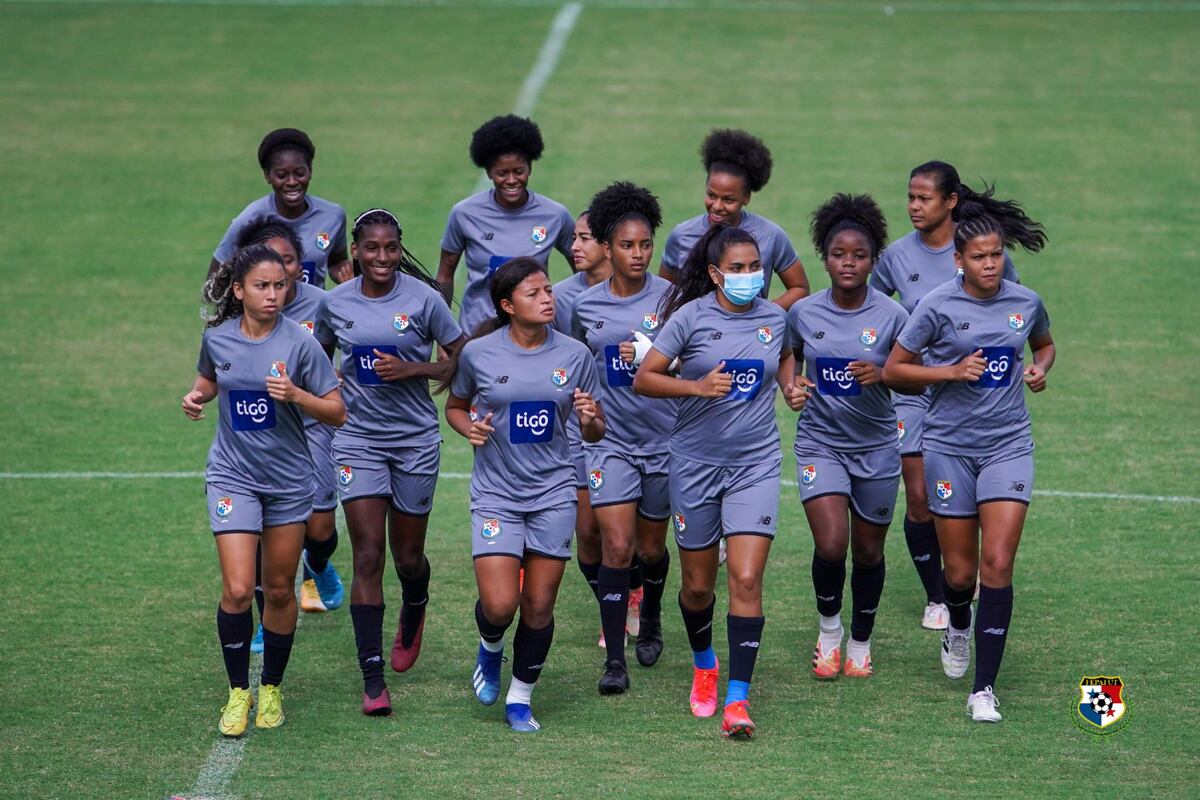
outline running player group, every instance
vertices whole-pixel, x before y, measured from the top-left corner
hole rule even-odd
[[[224,581],[216,627],[231,689],[218,725],[222,735],[241,736],[255,703],[257,728],[283,723],[281,684],[297,623],[294,577],[302,561],[301,608],[332,611],[345,594],[331,557],[338,541],[333,512],[340,498],[354,551],[350,609],[364,686],[362,713],[390,714],[383,650],[385,560],[389,548],[403,596],[389,662],[398,674],[412,668],[420,652],[430,580],[424,544],[439,471],[440,423],[430,388],[446,393],[445,421],[474,447],[469,506],[480,640],[471,683],[481,704],[499,700],[505,634],[516,618],[505,719],[514,731],[536,731],[530,699],[551,647],[557,593],[576,537],[579,567],[597,599],[606,658],[598,691],[612,695],[628,690],[627,633],[641,666],[654,666],[663,651],[661,603],[671,560],[665,539],[672,527],[682,576],[678,602],[694,663],[689,709],[698,718],[723,710],[722,734],[751,738],[748,693],[764,627],[762,580],[779,515],[782,458],[775,409],[775,386],[797,418],[797,484],[814,542],[812,576],[819,626],[811,673],[819,680],[872,676],[871,635],[885,582],[884,544],[902,477],[907,500],[904,534],[928,599],[921,625],[943,631],[940,660],[949,679],[967,672],[974,626],[975,673],[966,708],[975,721],[1000,721],[993,690],[1011,620],[1013,564],[1033,486],[1033,444],[1023,388],[1042,392],[1056,353],[1040,296],[1019,283],[1006,249],[1041,250],[1046,234],[1017,204],[966,187],[952,166],[933,160],[911,170],[907,208],[914,230],[888,246],[885,217],[869,195],[837,194],[813,212],[809,232],[832,286],[811,296],[804,269],[783,228],[746,207],[771,176],[772,158],[762,141],[740,130],[714,130],[700,148],[706,175],[704,213],[677,225],[668,236],[657,277],[650,272],[662,215],[653,193],[622,181],[600,190],[580,216],[529,189],[532,167],[544,151],[541,133],[531,120],[504,115],[475,130],[469,153],[494,186],[454,205],[445,230],[436,278],[405,248],[397,216],[377,207],[355,217],[347,244],[343,208],[308,193],[316,148],[302,131],[281,128],[265,136],[257,156],[271,191],[236,217],[215,253],[203,291],[206,322],[193,389],[182,400],[192,420],[214,399],[221,412],[206,471],[208,509]],[[728,680],[722,705],[711,630],[720,562],[728,576]],[[553,249],[570,259],[575,274],[552,286],[546,264]],[[456,268],[465,254],[468,274],[457,322],[450,309]],[[847,551],[851,554],[849,640],[841,620]],[[250,693],[250,651],[263,652],[259,692]],[[767,294],[775,274],[784,290],[773,302]],[[260,625],[255,634],[250,606],[257,594]]]

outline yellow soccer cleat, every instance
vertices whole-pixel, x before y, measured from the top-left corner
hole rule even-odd
[[[307,579],[303,581],[300,592],[300,606],[303,611],[311,613],[316,613],[325,612],[327,609],[320,596],[320,595],[314,579]]]
[[[282,706],[282,696],[277,685],[260,685],[258,697],[258,711],[256,715],[255,725],[259,728],[276,728],[282,725],[284,721],[284,716]]]
[[[223,736],[235,738],[240,737],[245,733],[247,727],[249,710],[254,704],[254,699],[249,689],[230,688],[228,702],[222,709],[222,714],[218,724],[219,731]]]

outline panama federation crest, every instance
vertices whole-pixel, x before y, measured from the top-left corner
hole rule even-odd
[[[861,332],[860,341],[865,345],[870,346],[877,342],[877,330],[873,328],[864,328]]]
[[[501,524],[498,519],[492,518],[484,521],[480,531],[481,537],[486,540],[492,540],[499,536],[501,532]]]
[[[803,467],[801,471],[801,479],[803,484],[808,485],[814,482],[817,476],[817,470],[814,464],[808,464]]]
[[[304,320],[300,322],[301,327],[310,335],[314,333],[314,321],[310,320]]]
[[[555,386],[561,387],[565,385],[569,378],[569,372],[564,368],[555,368],[552,372],[551,379]]]
[[[1008,324],[1011,329],[1017,331],[1022,330],[1025,324],[1022,314],[1018,313],[1010,313],[1008,316]]]
[[[233,512],[233,501],[231,497],[227,496],[223,496],[218,499],[216,506],[216,514],[222,518],[228,517]]]
[[[329,234],[326,232],[319,232],[315,238],[315,243],[319,250],[324,251],[329,248],[331,241]]]
[[[673,516],[674,525],[678,533],[683,533],[686,529],[686,524],[684,514],[676,512]]]
[[[270,377],[281,377],[286,371],[286,366],[285,362],[279,361],[273,361],[270,370]]]
[[[906,429],[903,421],[898,421],[897,425],[898,429],[898,440],[903,441],[906,435]]]
[[[770,343],[773,339],[773,335],[770,326],[763,326],[758,328],[757,334],[757,338],[759,342],[765,345]]]
[[[936,480],[936,493],[939,498],[943,500],[949,499],[953,494],[952,483],[948,480]]]
[[[402,334],[410,325],[410,316],[406,313],[394,313],[393,328]]]
[[[535,243],[543,243],[547,237],[547,230],[545,226],[533,226],[531,232],[531,240]]]
[[[341,486],[348,486],[353,482],[354,474],[352,467],[348,465],[339,465],[338,470],[338,480]]]
[[[1076,725],[1095,734],[1105,734],[1114,732],[1123,726],[1122,720],[1126,718],[1127,706],[1123,695],[1124,685],[1120,676],[1086,676],[1080,679],[1080,695],[1077,707]]]
[[[657,313],[645,313],[642,324],[643,328],[649,331],[655,330],[659,325],[659,321]]]
[[[588,477],[589,485],[593,491],[599,490],[604,484],[604,479],[602,471],[597,469],[589,470]]]

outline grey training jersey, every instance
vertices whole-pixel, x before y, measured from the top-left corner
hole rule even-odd
[[[637,330],[653,341],[661,331],[659,311],[663,298],[673,287],[667,280],[648,274],[642,290],[631,297],[618,297],[611,292],[611,278],[584,291],[575,302],[571,334],[587,346],[592,353],[600,382],[600,397],[605,412],[606,436],[594,446],[639,456],[660,454],[666,451],[675,420],[675,402],[669,399],[643,397],[633,392],[632,385],[636,368],[620,358],[619,343],[633,341],[632,331]]]
[[[240,331],[241,316],[204,331],[197,366],[198,373],[218,384],[219,423],[206,468],[206,480],[250,492],[282,497],[303,496],[313,493],[313,465],[304,428],[304,415],[298,405],[274,401],[267,392],[266,377],[285,372],[296,386],[319,397],[338,387],[338,381],[330,362],[316,341],[298,325],[280,316],[273,331],[261,340],[250,340]]]
[[[555,303],[555,314],[554,325],[555,329],[564,334],[571,335],[572,316],[575,302],[579,295],[591,287],[587,284],[587,273],[578,272],[553,285],[552,289]]]
[[[837,306],[828,288],[799,301],[787,312],[790,347],[803,349],[806,376],[817,385],[797,421],[797,432],[835,449],[846,451],[866,451],[897,444],[897,420],[890,392],[882,383],[863,386],[848,372],[848,364],[853,361],[866,361],[881,368],[909,316],[898,303],[868,286],[866,299],[858,309],[848,310]]]
[[[979,348],[988,367],[978,382],[946,382],[933,386],[922,439],[924,448],[945,454],[980,457],[1032,447],[1030,421],[1024,398],[1023,359],[1026,342],[1049,332],[1050,321],[1040,297],[1029,288],[1004,280],[997,294],[986,300],[973,299],[963,288],[961,276],[934,289],[922,300],[898,338],[898,344],[913,353],[925,353],[924,362],[928,367],[955,364]]]
[[[736,314],[727,311],[718,304],[716,290],[681,307],[664,325],[653,346],[669,360],[680,357],[682,379],[699,380],[725,360],[724,372],[732,373],[733,387],[723,398],[684,397],[678,401],[678,412],[669,445],[670,454],[712,465],[744,465],[781,459],[780,444],[774,413],[775,381],[781,356],[788,346],[785,312],[769,301],[758,297],[748,312]]]
[[[314,333],[317,311],[326,293],[324,289],[308,284],[297,281],[295,285],[296,294],[292,301],[281,309],[281,314],[291,320],[297,323],[310,335]],[[312,427],[322,424],[305,414],[305,427]]]
[[[546,265],[551,250],[556,249],[570,260],[575,220],[563,205],[529,190],[526,204],[519,209],[509,210],[496,203],[493,189],[487,189],[457,203],[450,213],[441,243],[442,250],[464,254],[467,268],[467,284],[461,300],[460,325],[469,336],[479,324],[496,315],[487,286],[490,275],[505,262],[519,256],[533,256]]]
[[[246,224],[260,217],[276,218],[293,228],[299,237],[304,251],[300,255],[305,282],[320,287],[325,287],[329,253],[346,252],[346,223],[344,209],[339,205],[310,194],[306,196],[308,209],[299,219],[289,220],[282,217],[276,207],[274,194],[269,194],[249,204],[232,222],[212,257],[220,262],[226,261],[236,253],[236,240]]]
[[[453,396],[472,402],[472,418],[482,419],[491,412],[493,432],[484,446],[475,448],[471,482],[471,508],[525,513],[577,501],[575,471],[566,436],[566,417],[574,413],[574,391],[577,387],[595,397],[597,390],[596,370],[586,346],[548,327],[546,342],[530,351],[513,343],[508,325],[487,335],[470,341],[463,348],[451,388]]]
[[[374,370],[375,348],[406,361],[429,362],[434,341],[444,346],[457,341],[462,334],[441,294],[419,280],[398,271],[392,291],[380,298],[367,298],[363,293],[361,275],[328,291],[317,315],[315,335],[322,344],[335,346],[342,352],[342,370],[348,422],[335,433],[335,446],[416,447],[439,443],[440,439],[438,413],[429,393],[428,378],[417,378],[385,383]]]
[[[922,299],[935,288],[957,276],[958,268],[955,263],[953,241],[939,250],[930,249],[922,241],[918,231],[914,231],[889,244],[883,252],[871,275],[870,286],[890,296],[894,296],[910,315]],[[1003,279],[1018,282],[1018,275],[1011,259],[1006,251]]]
[[[742,209],[739,227],[753,235],[758,245],[764,272],[764,286],[760,296],[768,298],[773,273],[782,272],[794,264],[798,257],[790,240],[782,228],[771,220]],[[668,235],[661,262],[662,267],[673,273],[681,268],[690,252],[700,238],[709,228],[708,214],[704,213],[679,224]]]

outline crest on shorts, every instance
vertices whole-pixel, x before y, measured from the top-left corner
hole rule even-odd
[[[324,251],[329,248],[331,241],[329,234],[326,232],[319,232],[315,238],[315,243],[319,250]]]
[[[352,467],[348,465],[339,465],[338,470],[338,481],[343,486],[348,486],[353,482],[354,476]]]
[[[486,540],[492,540],[499,536],[501,532],[501,524],[498,519],[492,518],[484,521],[480,531],[481,537]]]
[[[873,328],[864,328],[861,332],[860,341],[865,345],[873,345],[877,340],[877,330]]]
[[[1011,329],[1018,331],[1024,327],[1025,323],[1022,314],[1018,313],[1010,313],[1008,316],[1008,324]]]
[[[410,316],[406,313],[395,313],[393,321],[393,328],[399,332],[405,331],[410,326]]]
[[[658,327],[659,321],[657,313],[652,312],[650,313],[645,313],[643,318],[642,327],[647,330],[652,331]]]
[[[817,476],[817,471],[814,464],[808,464],[803,467],[801,471],[801,477],[803,484],[807,485],[813,483]]]
[[[898,441],[903,441],[906,435],[906,429],[903,421],[898,420],[897,426],[898,428]]]
[[[561,387],[565,385],[569,378],[569,372],[564,368],[555,368],[552,372],[551,379],[555,386]]]
[[[685,516],[680,512],[676,512],[673,516],[674,526],[677,532],[681,533],[686,530]]]
[[[227,517],[233,512],[233,499],[228,496],[223,496],[218,499],[216,506],[216,514],[221,518]]]
[[[310,320],[305,320],[300,322],[301,327],[310,335],[314,333],[314,321]]]
[[[286,371],[286,366],[285,362],[279,361],[272,361],[270,371],[270,376],[278,378],[282,376]]]
[[[773,335],[770,326],[763,326],[758,328],[757,335],[758,341],[763,344],[769,344],[773,339]]]
[[[531,232],[531,238],[534,243],[541,243],[545,241],[547,237],[547,230],[545,226],[533,226]]]
[[[604,485],[604,479],[602,471],[598,469],[589,470],[588,477],[589,485],[593,491],[598,490]]]
[[[952,483],[948,480],[936,480],[936,493],[938,497],[943,500],[949,499],[953,494]]]
[[[1123,696],[1124,683],[1119,676],[1086,676],[1080,679],[1080,695],[1077,707],[1078,713],[1077,725],[1093,733],[1100,734],[1113,732],[1122,726],[1116,724],[1126,715],[1127,705]]]

